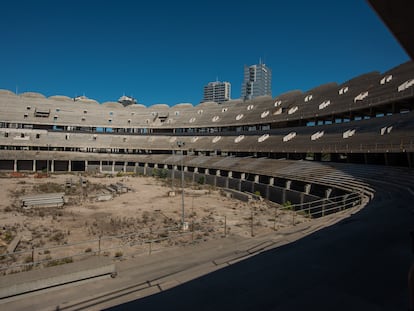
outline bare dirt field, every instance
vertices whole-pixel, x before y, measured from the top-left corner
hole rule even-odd
[[[274,204],[261,200],[243,202],[223,195],[221,191],[208,185],[192,184],[186,182],[184,194],[184,218],[188,225],[188,230],[182,230],[182,205],[181,188],[177,179],[173,188],[171,179],[139,176],[107,176],[64,174],[53,175],[43,178],[32,174],[13,177],[3,173],[0,177],[0,272],[6,273],[13,266],[12,272],[38,265],[55,265],[98,253],[108,256],[121,257],[135,256],[153,251],[159,251],[166,247],[176,247],[232,235],[237,235],[247,238],[253,235],[264,234],[280,228],[307,221],[307,218],[286,210],[277,209]],[[21,197],[45,193],[65,193],[65,203],[63,207],[34,207],[26,209],[22,207]],[[122,191],[116,193],[107,186],[117,184],[122,186]],[[17,264],[23,265],[17,270]]]

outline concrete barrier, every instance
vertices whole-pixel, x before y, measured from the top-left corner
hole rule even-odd
[[[92,280],[95,278],[105,276],[116,276],[116,270],[115,265],[110,258],[103,257],[91,257],[81,261],[35,270],[2,276],[0,278],[0,299],[11,297],[40,290],[81,281]]]

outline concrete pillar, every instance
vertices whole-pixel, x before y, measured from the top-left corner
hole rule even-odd
[[[232,178],[232,171],[229,171],[228,174],[228,178]]]
[[[289,190],[291,186],[291,182],[293,182],[291,180],[287,180],[286,183],[286,184],[285,188]]]
[[[194,173],[198,173],[198,167],[195,167],[194,169]]]
[[[209,169],[207,167],[205,170],[205,175],[209,175]]]
[[[85,160],[84,164],[85,162],[85,172],[89,171],[88,170],[88,160]]]
[[[14,162],[13,171],[16,172],[17,172],[17,161],[15,158]]]
[[[305,184],[304,189],[305,194],[309,194],[311,189],[311,184]]]
[[[148,163],[145,163],[144,166],[144,175],[147,175],[147,171]]]
[[[99,172],[102,173],[102,161],[99,161]]]
[[[154,164],[154,169],[158,168],[158,164],[156,164],[158,163]]]
[[[127,170],[127,163],[125,160],[123,170],[125,173]]]
[[[36,160],[33,160],[33,172],[36,172]]]
[[[325,198],[329,198],[332,192],[332,190],[333,189],[329,188],[325,190]]]
[[[186,166],[184,166],[184,172],[188,172],[188,167]]]
[[[54,160],[53,159],[50,161],[51,165],[50,169],[51,173],[54,173]]]
[[[71,160],[69,160],[68,163],[68,172],[71,172],[72,171],[72,167]]]
[[[270,177],[269,181],[269,185],[272,186],[274,185],[274,177]]]
[[[112,163],[111,172],[114,173],[115,171],[115,161],[112,161]]]
[[[241,173],[241,177],[240,178],[241,180],[245,180],[245,176],[246,178],[245,173]]]
[[[255,175],[254,177],[254,181],[255,183],[259,183],[259,175]]]
[[[217,170],[216,172],[216,176],[220,176],[220,170]]]

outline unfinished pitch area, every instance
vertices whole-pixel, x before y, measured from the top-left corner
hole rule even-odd
[[[68,174],[44,175],[3,174],[0,179],[0,229],[0,267],[3,274],[70,262],[94,255],[102,255],[118,259],[145,255],[155,252],[160,252],[167,247],[184,247],[213,239],[218,239],[233,235],[249,238],[253,235],[259,235],[310,220],[304,216],[279,207],[273,203],[255,199],[245,202],[231,198],[220,190],[207,185],[186,183],[184,190],[184,218],[189,228],[182,231],[182,207],[181,186],[178,179],[174,184],[170,179],[157,177],[137,176],[72,175]],[[22,207],[22,198],[29,196],[47,195],[55,193],[64,193],[64,206],[44,206]]]

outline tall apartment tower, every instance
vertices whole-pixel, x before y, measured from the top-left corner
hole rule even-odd
[[[225,82],[215,81],[216,82],[211,82],[204,86],[204,93],[202,102],[212,101],[217,102],[222,102],[227,101],[231,99],[231,85],[229,82]]]
[[[244,78],[242,86],[241,98],[245,100],[252,99],[259,96],[266,96],[264,95],[272,96],[271,87],[271,78],[272,74],[270,68],[260,62],[260,64],[248,66],[244,66]]]

